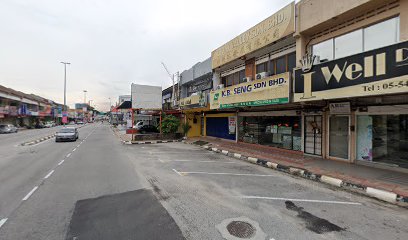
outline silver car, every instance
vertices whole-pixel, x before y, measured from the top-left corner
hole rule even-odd
[[[55,136],[55,140],[56,142],[63,141],[75,141],[79,138],[79,134],[77,128],[71,127],[67,127],[65,128],[61,128],[63,129],[58,130]]]
[[[0,124],[0,133],[16,133],[18,130],[18,128],[11,124]]]

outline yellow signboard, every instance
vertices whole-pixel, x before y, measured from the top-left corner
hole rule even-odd
[[[295,3],[292,2],[281,10],[256,25],[212,52],[212,68],[214,69],[218,67],[241,57],[263,47],[288,35],[295,32],[294,15],[294,9]]]
[[[258,106],[276,104],[289,103],[289,88],[290,74],[287,72],[282,74],[276,75],[266,78],[254,81],[243,83],[214,91],[210,92],[210,109],[221,109],[251,106]]]

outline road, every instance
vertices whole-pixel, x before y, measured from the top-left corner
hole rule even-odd
[[[76,142],[59,143],[49,140],[33,146],[18,146],[19,140],[1,141],[0,176],[0,239],[202,239],[232,239],[230,233],[258,239],[407,239],[408,210],[344,191],[244,162],[230,157],[204,150],[196,146],[179,143],[169,143],[145,145],[123,145],[107,124],[90,124],[80,129],[80,139]],[[32,136],[27,132],[27,138]]]

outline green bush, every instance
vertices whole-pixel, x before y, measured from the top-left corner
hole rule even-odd
[[[165,133],[176,133],[178,130],[180,124],[180,120],[176,117],[172,115],[166,115],[162,120],[162,132]]]
[[[184,123],[184,121],[181,125],[181,126],[184,136],[186,136],[191,127],[188,122]]]

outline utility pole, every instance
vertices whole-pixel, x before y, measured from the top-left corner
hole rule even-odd
[[[162,61],[161,63],[165,69],[169,76],[172,80],[172,104],[175,105],[174,102],[175,89],[174,74],[171,74],[167,67],[166,66]]]
[[[66,65],[72,64],[68,62],[62,62],[60,63],[64,64],[64,110],[65,114],[67,114],[66,111],[67,111],[66,102]],[[65,123],[64,124],[65,126]]]

